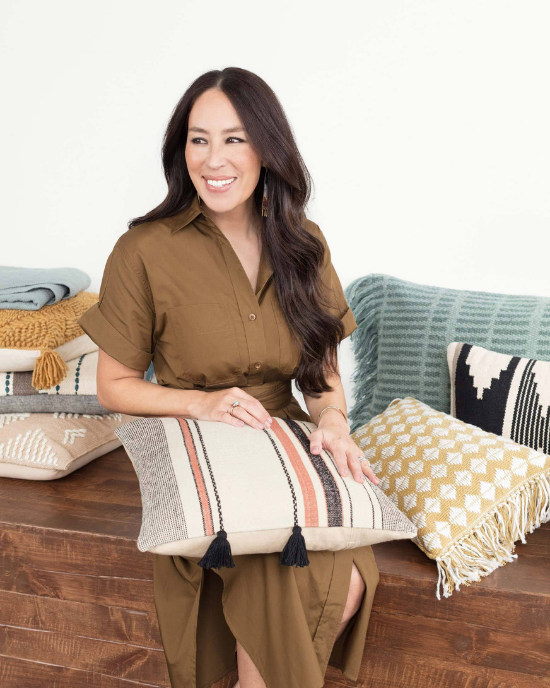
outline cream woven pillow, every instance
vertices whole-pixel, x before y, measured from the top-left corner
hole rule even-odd
[[[419,530],[412,539],[425,554],[436,561],[439,573],[436,595],[439,600],[440,583],[446,598],[462,584],[468,585],[517,557],[514,542],[519,539],[525,544],[525,534],[550,519],[550,456],[459,420],[448,414],[438,411],[411,397],[393,399],[387,408],[351,435],[371,463],[372,469],[380,479],[379,485],[399,509],[407,515]]]
[[[115,432],[124,445],[138,475],[142,500],[142,524],[137,543],[138,549],[166,555],[201,556],[199,564],[205,568],[234,567],[233,554],[282,552],[281,565],[308,566],[307,550],[333,550],[348,549],[396,539],[410,539],[418,530],[381,490],[368,479],[359,484],[352,476],[341,476],[330,452],[314,455],[309,452],[309,436],[317,426],[311,422],[274,418],[271,428],[260,430],[247,426],[237,427],[225,423],[172,417],[140,417],[117,428]]]

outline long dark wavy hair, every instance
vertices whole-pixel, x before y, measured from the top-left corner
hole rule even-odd
[[[269,169],[268,178],[269,211],[267,217],[262,217],[261,208],[265,170],[264,166],[253,195],[256,212],[262,221],[261,240],[273,269],[273,276],[278,303],[294,339],[302,353],[295,379],[296,386],[304,394],[318,398],[322,392],[331,391],[323,370],[336,373],[337,347],[345,330],[342,321],[325,310],[326,303],[320,281],[325,251],[322,242],[304,227],[305,209],[311,193],[311,177],[297,147],[289,122],[276,95],[263,79],[248,70],[229,66],[222,70],[213,70],[200,75],[187,89],[173,110],[163,139],[162,162],[168,188],[166,198],[155,208],[143,216],[129,221],[128,227],[172,216],[185,209],[192,201],[197,191],[189,175],[185,159],[189,114],[197,98],[208,89],[218,89],[228,97],[248,134],[251,143]]]

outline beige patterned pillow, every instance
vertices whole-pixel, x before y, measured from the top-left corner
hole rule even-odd
[[[61,478],[93,460],[121,446],[121,441],[115,434],[115,429],[136,417],[120,413],[99,414],[55,413],[0,413],[0,477],[5,477],[34,480],[48,480]]]
[[[441,583],[444,596],[448,597],[463,584],[468,585],[516,558],[514,542],[519,539],[524,543],[526,534],[550,519],[550,456],[459,420],[448,414],[438,411],[411,397],[393,399],[388,408],[351,434],[380,479],[379,486],[418,528],[417,536],[411,538],[428,556],[436,561],[439,573],[436,595],[440,600],[439,587]]]

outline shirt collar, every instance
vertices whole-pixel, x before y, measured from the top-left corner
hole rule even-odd
[[[162,221],[169,227],[172,234],[179,230],[189,226],[191,222],[201,215],[206,219],[211,221],[209,217],[204,214],[199,202],[198,196],[195,194],[192,201],[189,206],[175,215],[163,219]],[[263,248],[261,255],[259,270],[257,281],[257,295],[259,296],[269,279],[274,273]]]
[[[198,196],[195,194],[191,203],[185,209],[174,215],[163,219],[164,223],[169,226],[171,233],[173,233],[188,226],[198,215],[202,214],[202,210],[199,204]]]

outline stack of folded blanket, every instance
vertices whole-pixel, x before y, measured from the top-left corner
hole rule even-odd
[[[44,480],[61,477],[122,444],[114,433],[115,428],[133,417],[111,412],[99,404],[97,397],[97,378],[98,346],[78,325],[79,316],[98,301],[99,294],[85,291],[92,281],[85,272],[76,268],[32,268],[0,266],[0,375],[4,381],[0,388],[0,477],[8,477]]]

